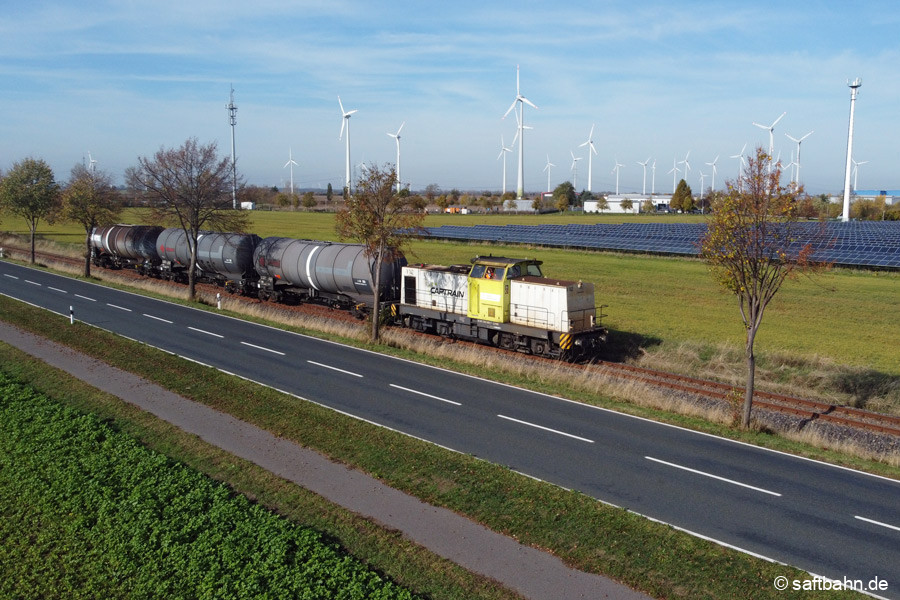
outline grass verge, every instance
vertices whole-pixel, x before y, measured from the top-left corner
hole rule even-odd
[[[434,504],[445,506],[532,546],[548,549],[581,570],[609,575],[658,597],[674,598],[781,597],[771,583],[777,575],[799,580],[805,576],[794,568],[773,564],[697,538],[622,510],[607,506],[583,495],[530,479],[500,467],[462,455],[330,411],[80,324],[73,327],[60,326],[64,319],[1,297],[0,308],[5,320],[133,372],[185,396],[231,414],[380,477],[385,482]],[[216,475],[231,483],[234,472],[220,467]],[[814,598],[838,597],[816,592]]]

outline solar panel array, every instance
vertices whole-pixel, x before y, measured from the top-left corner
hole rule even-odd
[[[427,235],[432,238],[536,245],[543,246],[695,256],[699,254],[699,243],[706,231],[706,224],[625,223],[621,224],[507,225],[444,226],[426,229]],[[881,268],[900,269],[900,222],[860,222],[829,222],[825,224],[823,237],[821,223],[800,223],[803,234],[797,243],[801,245],[814,240],[817,247],[815,258],[838,265]]]

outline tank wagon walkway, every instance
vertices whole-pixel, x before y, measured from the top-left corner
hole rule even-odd
[[[331,461],[326,457],[223,413],[176,395],[134,375],[117,369],[65,347],[0,322],[0,339],[101,390],[116,396],[226,451],[250,461],[351,511],[402,532],[407,538],[468,569],[491,578],[529,598],[536,599],[649,598],[612,580],[572,569],[550,554],[520,544],[511,538],[501,535],[449,510],[432,506],[383,484],[374,478]]]

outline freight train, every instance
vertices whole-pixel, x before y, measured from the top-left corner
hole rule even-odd
[[[606,340],[606,329],[599,324],[592,283],[544,278],[539,260],[481,256],[473,258],[470,265],[409,265],[400,252],[390,252],[394,259],[383,261],[379,281],[379,297],[392,323],[422,332],[471,341],[550,358],[581,360],[593,357]],[[230,293],[253,295],[264,301],[326,304],[362,316],[371,313],[374,302],[373,283],[374,262],[363,245],[207,231],[198,236],[196,278],[222,286]],[[143,275],[185,282],[190,261],[190,240],[183,229],[140,225],[119,225],[95,228],[91,234],[93,264],[108,268],[132,268]]]

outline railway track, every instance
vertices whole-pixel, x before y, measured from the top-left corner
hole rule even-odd
[[[776,394],[757,390],[754,394],[754,408],[787,414],[808,422],[819,421],[876,433],[900,437],[900,417],[819,401]],[[724,383],[607,361],[573,366],[580,369],[595,369],[609,376],[726,402],[732,401],[737,396],[742,399],[743,389]],[[302,312],[314,312],[324,318],[356,319],[347,315],[331,315],[332,310],[316,306],[301,305],[284,308]],[[83,265],[83,259],[44,252],[36,252],[36,257],[42,260],[61,262],[79,266]],[[27,257],[30,250],[7,245],[4,251]],[[521,358],[521,354],[497,349],[497,351]],[[258,303],[261,301],[247,298],[248,302]],[[113,271],[124,276],[128,271]],[[531,357],[539,362],[550,360]],[[218,288],[209,285],[211,292]],[[97,266],[92,268],[110,272]],[[145,279],[134,273],[136,279]]]

